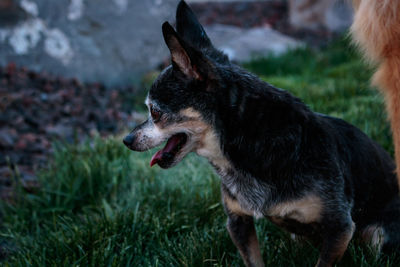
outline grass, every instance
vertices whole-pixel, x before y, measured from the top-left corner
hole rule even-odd
[[[38,174],[42,188],[36,193],[23,192],[16,177],[18,196],[13,205],[0,204],[0,210],[3,215],[3,222],[0,227],[0,244],[6,257],[0,264],[6,266],[242,266],[241,260],[225,229],[225,216],[220,202],[219,179],[205,160],[193,155],[189,156],[177,167],[164,171],[157,167],[149,168],[150,153],[134,153],[122,146],[120,138],[98,139],[81,145],[56,144],[53,158],[49,168]],[[392,153],[392,147],[390,133],[384,111],[382,98],[368,85],[371,73],[345,41],[339,41],[320,51],[300,49],[278,57],[271,57],[254,61],[245,66],[276,86],[287,89],[304,100],[313,110],[343,118],[356,125]],[[256,224],[265,263],[269,266],[313,266],[318,256],[318,250],[308,244],[300,245],[291,240],[288,234],[280,230],[265,220],[258,220]],[[377,259],[369,249],[352,242],[339,266],[397,266],[393,262]]]

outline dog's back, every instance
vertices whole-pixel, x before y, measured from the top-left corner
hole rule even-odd
[[[351,199],[352,205],[351,216],[357,227],[356,230],[363,240],[370,244],[378,250],[382,250],[386,255],[390,255],[398,250],[400,242],[400,234],[398,230],[400,226],[400,204],[399,189],[397,185],[397,178],[394,171],[395,165],[389,154],[379,145],[357,128],[341,119],[319,114],[324,130],[332,140],[329,142],[335,144],[333,151],[338,154],[333,156],[338,158],[340,163],[344,181],[344,191],[347,198]]]
[[[354,126],[340,119],[327,116],[323,116],[325,121],[332,127],[330,133],[336,141],[337,149],[343,163],[343,170],[346,182],[353,188],[353,191],[348,193],[354,200],[354,215],[357,215],[354,219],[358,224],[368,218],[362,218],[358,219],[357,217],[366,215],[374,217],[373,215],[379,214],[386,203],[387,203],[397,196],[399,192],[396,181],[396,176],[394,172],[395,165],[391,157],[383,148]],[[368,214],[364,211],[368,208]],[[347,179],[351,176],[351,181]]]

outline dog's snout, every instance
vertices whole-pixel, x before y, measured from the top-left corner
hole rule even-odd
[[[128,135],[124,137],[123,142],[127,147],[131,147],[135,139],[135,136],[132,134],[128,134]]]

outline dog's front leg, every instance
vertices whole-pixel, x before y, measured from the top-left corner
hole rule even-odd
[[[253,220],[252,216],[244,215],[239,215],[228,212],[228,217],[227,228],[232,239],[238,249],[246,265],[250,267],[259,267],[264,266],[264,263],[261,254],[257,237]]]
[[[354,222],[350,219],[345,222],[329,222],[324,228],[324,235],[322,236],[323,240],[321,251],[316,267],[328,267],[332,266],[339,260],[340,260],[346,250],[355,230],[355,226]]]

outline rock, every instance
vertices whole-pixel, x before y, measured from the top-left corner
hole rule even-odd
[[[225,52],[231,60],[238,62],[245,62],[257,57],[273,54],[277,55],[285,52],[289,49],[293,49],[303,45],[302,43],[290,37],[284,35],[268,27],[259,27],[247,29],[226,25],[211,25],[204,28],[215,46]]]
[[[140,80],[142,74],[159,66],[168,55],[161,33],[161,24],[167,20],[173,23],[178,0],[149,0],[145,1],[109,0],[86,1],[82,0],[66,0],[48,1],[30,0],[16,1],[8,0],[23,16],[12,13],[18,18],[17,23],[7,24],[0,24],[0,66],[15,61],[18,66],[27,66],[29,70],[44,71],[70,78],[75,77],[84,82],[100,82],[109,85],[126,85]],[[207,2],[189,1],[201,22],[206,25],[212,23],[229,24],[247,28],[260,27],[249,34],[258,40],[265,30],[269,38],[266,43],[253,44],[256,54],[262,54],[266,51],[282,51],[288,46],[282,44],[282,38],[277,38],[278,43],[274,44],[276,35],[263,28],[268,25],[276,29],[287,29],[287,6],[284,0],[271,0],[269,1],[221,1]],[[335,12],[328,12],[328,27],[346,21],[341,17],[337,19],[342,9],[334,7]],[[43,92],[51,92],[53,85],[43,84]],[[34,78],[30,72],[23,74]],[[299,17],[306,22],[307,17]],[[291,0],[294,2],[307,0]],[[7,10],[12,10],[10,4]],[[265,50],[261,46],[268,46]],[[235,46],[232,42],[229,46]]]
[[[16,133],[15,129],[6,128],[0,130],[0,148],[9,148],[13,147],[14,144],[17,137],[17,133]]]
[[[334,32],[343,32],[347,30],[352,23],[353,11],[351,5],[351,1],[343,0],[289,0],[289,12],[290,22],[292,26],[301,29],[316,30],[324,28]]]
[[[64,124],[58,124],[56,125],[48,125],[45,129],[46,133],[51,136],[58,137],[68,138],[72,138],[74,132],[72,127]]]
[[[173,21],[178,0],[153,0],[139,1],[117,0],[100,0],[94,1],[72,0],[43,1],[33,0],[14,1],[6,0],[10,5],[4,5],[3,12],[0,8],[0,65],[5,65],[10,61],[14,62],[19,66],[23,65],[33,70],[39,71],[43,70],[66,77],[75,77],[85,82],[101,82],[110,85],[126,85],[140,80],[140,75],[149,70],[155,68],[168,53],[163,40],[161,32],[161,25],[165,20]],[[9,21],[14,23],[1,23],[6,15]]]
[[[325,23],[326,28],[334,32],[345,32],[349,28],[352,23],[353,19],[353,11],[352,7],[349,3],[349,1],[343,0],[335,0],[337,1],[333,1],[333,3],[330,7],[326,12]]]
[[[239,1],[220,1],[190,1],[190,5],[202,24],[205,25],[218,24],[231,25],[243,28],[262,27],[260,26],[271,25],[275,30],[277,26],[287,19],[287,5],[286,0],[251,0],[247,1],[243,0]]]
[[[19,68],[14,64],[10,64],[5,68],[0,67],[0,80],[7,81],[0,86],[0,184],[11,184],[11,174],[7,171],[9,167],[20,169],[22,181],[27,190],[32,190],[36,187],[34,171],[47,166],[49,157],[52,152],[51,141],[60,140],[71,142],[80,141],[97,132],[101,136],[117,133],[131,124],[130,112],[134,109],[133,104],[126,96],[132,97],[135,88],[117,88],[107,89],[99,83],[91,84],[84,84],[75,79],[68,79],[55,77],[46,73],[37,73],[25,68]]]

